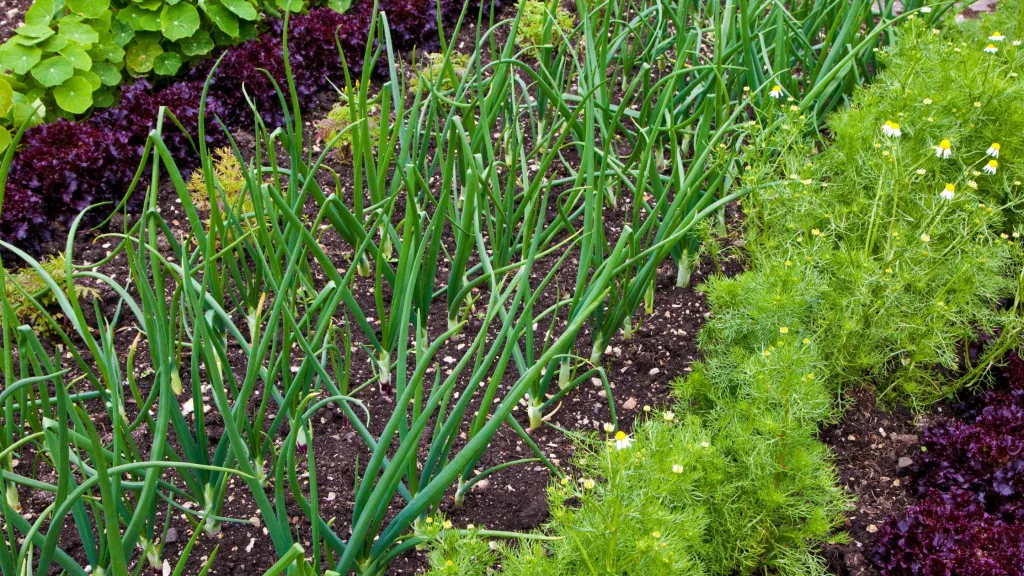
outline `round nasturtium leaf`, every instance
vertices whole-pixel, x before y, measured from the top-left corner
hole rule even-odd
[[[179,41],[179,45],[183,54],[187,56],[199,56],[208,54],[214,47],[214,43],[209,33],[204,30],[199,30],[189,37]]]
[[[295,13],[300,12],[303,8],[304,4],[303,0],[277,0],[277,6],[283,10],[288,11]]]
[[[30,99],[20,94],[15,93],[15,103],[13,109],[14,126],[20,126],[28,121],[30,127],[41,123],[45,119],[46,113],[46,106],[36,97]]]
[[[144,74],[150,72],[154,67],[156,58],[163,53],[163,49],[158,43],[150,41],[144,41],[132,45],[127,49],[125,60],[128,67],[131,71],[137,74]]]
[[[116,101],[115,95],[111,89],[107,87],[93,92],[93,106],[99,108],[107,108],[113,105]]]
[[[2,60],[4,67],[18,74],[25,75],[41,60],[42,52],[39,48],[23,46],[16,44],[8,44],[4,51]]]
[[[0,116],[6,116],[13,105],[14,101],[14,94],[13,89],[6,79],[0,78]]]
[[[46,87],[50,87],[59,85],[71,78],[74,72],[72,61],[66,57],[61,55],[57,55],[42,60],[31,69],[31,74],[39,84]]]
[[[110,0],[66,0],[67,7],[73,12],[87,18],[99,18],[103,13],[109,9],[110,4]]]
[[[180,57],[178,54],[171,52],[165,52],[157,56],[154,67],[154,71],[156,74],[169,76],[177,73],[181,66],[182,62]]]
[[[92,71],[84,71],[80,70],[75,72],[75,76],[85,78],[89,82],[90,86],[93,91],[100,89],[102,86],[102,81],[98,74],[97,74]]]
[[[47,53],[57,52],[65,48],[68,44],[68,38],[60,34],[57,34],[47,39],[38,45],[40,49]]]
[[[111,33],[113,42],[122,48],[128,44],[135,36],[135,31],[130,22],[118,19],[111,24]]]
[[[0,126],[0,153],[4,152],[10,145],[12,140],[11,133],[5,128]]]
[[[97,59],[104,59],[114,63],[117,63],[123,61],[125,54],[125,50],[116,44],[110,43],[105,44],[101,44],[95,47],[95,54],[100,57]]]
[[[71,41],[84,45],[90,45],[99,41],[99,33],[86,23],[73,21],[67,22],[62,21],[59,25],[60,35]]]
[[[37,45],[56,34],[56,32],[47,26],[22,26],[16,30],[16,34],[11,38],[10,42],[26,46],[30,46]]]
[[[89,81],[85,78],[80,76],[73,76],[54,89],[54,97],[59,107],[64,110],[73,114],[81,114],[88,110],[93,104],[93,88]]]
[[[35,0],[25,14],[25,24],[32,26],[48,26],[52,20],[53,16],[56,11],[56,6],[54,0]]]
[[[252,4],[246,0],[221,0],[222,4],[228,9],[244,20],[256,20],[258,17],[258,13]]]
[[[350,9],[353,0],[329,0],[328,5],[331,9],[337,12],[342,14],[346,12]]]
[[[86,51],[80,45],[71,44],[59,52],[62,55],[68,58],[71,62],[74,68],[80,70],[91,70],[93,63],[92,59]]]
[[[194,6],[186,3],[180,3],[173,5],[166,5],[161,12],[161,29],[164,36],[170,40],[174,41],[186,38],[192,35],[199,29],[200,23],[199,15]]]
[[[135,31],[158,31],[161,29],[160,16],[160,11],[155,11],[145,10],[135,5],[131,5],[120,11],[117,16],[119,20],[128,22]]]
[[[33,38],[42,40],[56,33],[47,25],[27,25],[16,28],[15,32],[17,36],[28,38]]]
[[[223,33],[233,38],[237,37],[239,32],[238,21],[236,16],[222,5],[209,0],[201,6],[209,17]]]
[[[109,86],[117,86],[121,80],[121,75],[116,66],[108,62],[94,62],[91,71],[97,75],[101,80],[102,84]]]

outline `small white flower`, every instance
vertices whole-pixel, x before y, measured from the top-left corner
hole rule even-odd
[[[923,101],[924,106],[925,105],[928,105],[932,104],[933,100],[929,98],[925,98]]]
[[[778,99],[781,98],[783,93],[781,86],[775,85],[769,93],[770,98]]]
[[[919,175],[924,175],[928,172],[923,168],[919,168],[921,169],[917,169],[916,172]]]
[[[615,429],[614,425],[610,423],[606,423],[603,425],[603,429],[606,433],[611,434]]]
[[[988,155],[994,158],[998,158],[1000,151],[1001,147],[999,143],[993,142],[987,151]]]
[[[998,47],[994,46],[996,45],[990,43],[984,48],[984,52],[991,54],[994,54],[998,52]]]
[[[1000,31],[995,31],[987,38],[991,41],[996,42],[1001,42],[1006,38]]]
[[[663,415],[665,420],[670,421],[674,420],[675,416],[674,412],[670,411],[666,411]]]
[[[921,12],[927,14],[932,12],[932,8],[928,6],[924,6],[920,8],[920,10]]]
[[[940,195],[942,199],[949,201],[953,200],[955,193],[955,186],[951,183],[947,183],[944,188]]]
[[[700,444],[702,448],[707,448],[711,445],[708,442],[704,441]]]
[[[615,436],[615,445],[616,449],[620,450],[627,449],[632,445],[632,440],[627,434],[620,430]]]
[[[927,233],[923,233],[920,237],[920,239],[923,243],[927,243],[930,242],[930,237]]]
[[[947,139],[943,139],[935,148],[937,158],[947,159],[951,157],[951,142]]]
[[[984,166],[983,171],[988,174],[995,175],[997,171],[998,167],[998,160],[992,159]]]
[[[676,464],[675,463],[672,467],[672,472],[678,474],[682,473],[683,469],[682,465]]]
[[[968,187],[969,187],[976,190],[978,189],[978,187],[977,183],[973,180],[968,180],[967,183]]]
[[[1013,46],[1021,46],[1022,42],[1021,40],[1014,40],[1012,43]]]
[[[881,127],[883,134],[889,137],[899,138],[902,134],[899,124],[887,120]]]

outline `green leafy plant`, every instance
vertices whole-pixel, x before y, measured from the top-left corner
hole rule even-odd
[[[28,119],[34,123],[82,114],[94,107],[108,107],[116,101],[121,83],[126,78],[175,75],[186,65],[208,56],[215,47],[234,44],[255,36],[262,13],[277,13],[277,5],[257,0],[232,0],[131,2],[104,0],[36,0],[25,15],[25,25],[16,29],[14,35],[0,47],[0,62],[8,72],[0,78],[0,115],[5,118],[0,144],[9,141],[8,129]]]
[[[526,0],[522,5],[521,19],[516,32],[516,44],[525,48],[541,46],[549,43],[557,45],[563,42],[565,35],[571,32],[574,26],[574,20],[572,14],[560,6],[557,2],[549,3],[542,0]]]
[[[5,272],[6,291],[15,315],[20,323],[31,324],[37,332],[48,333],[49,328],[44,311],[56,304],[56,299],[44,278],[49,277],[64,285],[65,259],[63,254],[49,255],[40,261],[40,267],[44,274],[40,275],[30,268],[23,268],[13,273]],[[98,298],[99,292],[95,288],[79,283],[74,283],[74,289],[80,298]],[[63,317],[58,312],[53,316],[56,320]]]
[[[828,124],[835,138],[822,154],[803,134],[802,120],[793,112],[774,107],[763,121],[772,128],[755,137],[749,150],[760,150],[745,178],[759,190],[746,205],[756,242],[747,243],[754,260],[769,261],[782,254],[791,264],[796,283],[765,297],[815,302],[800,319],[833,351],[833,379],[839,387],[869,378],[878,385],[883,401],[898,401],[922,407],[975,380],[1020,332],[1020,245],[1024,173],[1015,152],[1024,146],[1019,137],[1024,118],[1015,102],[1023,96],[1019,76],[1024,60],[1011,41],[1000,54],[986,52],[987,36],[1000,26],[1011,30],[1006,14],[1015,13],[1012,5],[993,21],[983,20],[989,31],[935,30],[916,19],[899,30],[897,47],[882,56],[887,68],[870,87],[858,93],[851,107],[836,114]],[[782,311],[750,306],[731,323],[714,323],[722,332],[707,332],[708,339],[725,340],[765,333]],[[978,354],[981,340],[999,335],[991,353]],[[749,285],[730,287],[728,298],[752,294]]]

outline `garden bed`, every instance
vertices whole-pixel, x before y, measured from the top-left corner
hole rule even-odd
[[[49,323],[48,347],[61,341],[53,335],[63,329],[73,335],[55,349],[71,364],[72,351],[91,349],[89,359],[59,377],[67,384],[106,368],[102,363],[113,357],[118,370],[127,357],[125,384],[104,372],[102,381],[116,381],[113,402],[95,398],[77,401],[95,425],[98,446],[125,447],[120,415],[127,425],[166,410],[172,383],[160,351],[176,351],[175,367],[184,395],[170,396],[170,410],[182,410],[189,434],[201,432],[212,448],[236,433],[236,418],[256,430],[227,449],[255,453],[260,467],[267,448],[258,435],[270,430],[271,456],[290,463],[259,489],[244,479],[249,457],[219,461],[240,468],[219,497],[195,493],[187,467],[164,475],[172,483],[156,493],[192,494],[177,505],[192,511],[170,508],[158,497],[146,525],[161,548],[156,556],[172,563],[180,557],[186,573],[198,573],[216,553],[210,573],[272,573],[282,556],[285,536],[308,561],[326,567],[340,549],[312,519],[306,494],[321,518],[333,521],[334,538],[382,537],[396,547],[387,574],[481,574],[500,561],[511,575],[580,573],[591,561],[587,549],[604,562],[639,574],[785,572],[792,567],[813,572],[825,563],[816,553],[845,511],[841,486],[859,499],[845,516],[850,542],[824,548],[829,567],[837,576],[874,574],[876,534],[913,499],[906,481],[920,450],[919,428],[934,419],[916,417],[906,410],[880,410],[865,383],[875,384],[890,407],[894,398],[924,407],[948,392],[953,378],[979,364],[978,347],[968,359],[950,360],[950,351],[981,334],[995,347],[1007,345],[992,327],[1008,318],[992,301],[1007,297],[1012,279],[1001,278],[996,265],[977,266],[972,280],[934,308],[912,312],[896,307],[900,299],[947,285],[950,271],[894,241],[885,249],[902,250],[899,264],[883,272],[871,243],[864,249],[861,267],[846,267],[849,246],[860,246],[866,200],[859,196],[863,187],[837,166],[850,167],[849,157],[863,161],[870,171],[885,162],[861,159],[870,148],[856,138],[859,122],[876,142],[874,118],[865,119],[857,106],[872,90],[856,96],[853,111],[844,112],[825,130],[837,136],[836,149],[819,157],[818,141],[810,139],[831,108],[837,106],[859,71],[876,70],[869,49],[888,24],[853,43],[867,55],[845,79],[828,78],[821,88],[808,76],[777,80],[805,100],[782,101],[783,88],[769,83],[752,92],[744,82],[729,86],[742,122],[724,118],[714,93],[693,92],[698,105],[664,111],[670,136],[659,150],[641,149],[647,164],[636,164],[630,145],[649,137],[643,122],[627,131],[620,123],[649,117],[647,95],[625,112],[610,103],[631,99],[640,79],[657,86],[684,74],[702,74],[672,56],[697,46],[706,59],[722,57],[714,48],[695,43],[697,34],[664,49],[654,42],[637,53],[647,58],[652,53],[648,80],[572,59],[578,49],[592,58],[589,28],[571,43],[556,43],[558,60],[534,47],[521,58],[539,69],[577,66],[613,85],[598,106],[582,106],[575,79],[563,86],[518,70],[511,74],[524,86],[534,83],[565,90],[564,101],[576,107],[591,132],[585,133],[559,109],[540,120],[530,114],[544,95],[534,85],[524,91],[523,109],[514,87],[508,98],[495,99],[516,114],[516,123],[493,118],[493,143],[454,129],[435,139],[415,137],[421,151],[408,152],[408,133],[396,132],[389,146],[369,139],[396,118],[376,113],[380,106],[404,106],[415,113],[422,97],[448,115],[456,90],[436,78],[430,94],[390,98],[382,69],[370,85],[345,86],[350,103],[373,104],[350,126],[348,149],[327,158],[314,180],[320,190],[337,192],[327,199],[304,196],[305,157],[327,144],[312,138],[330,114],[336,120],[337,93],[327,90],[303,94],[305,149],[290,149],[295,127],[280,115],[286,136],[267,148],[259,140],[270,136],[260,125],[254,131],[232,125],[231,138],[238,146],[237,174],[214,174],[225,191],[226,182],[253,177],[255,184],[242,186],[253,203],[272,199],[275,217],[256,225],[260,207],[228,209],[214,201],[195,212],[181,185],[163,180],[151,182],[143,212],[119,214],[102,230],[79,230],[74,245],[74,264],[86,270],[75,283],[101,297],[95,309],[50,306],[65,316]],[[378,502],[381,526],[356,525],[366,498],[356,484],[375,457],[398,458],[400,450],[411,450],[410,469],[400,473],[412,483],[438,445],[440,419],[432,415],[424,424],[436,432],[419,437],[418,443],[391,445],[389,415],[405,427],[416,421],[423,401],[454,373],[452,404],[460,404],[471,374],[462,370],[471,357],[482,367],[479,382],[497,395],[482,398],[474,389],[454,433],[445,431],[453,458],[476,448],[493,411],[507,407],[518,428],[531,426],[527,401],[513,394],[525,377],[548,378],[555,365],[546,335],[548,318],[499,353],[514,363],[490,379],[494,351],[485,356],[483,343],[498,342],[523,314],[554,310],[553,338],[572,335],[568,350],[581,377],[580,385],[544,411],[546,424],[527,434],[503,423],[486,437],[486,449],[454,482],[435,481],[419,488],[441,490],[433,504],[384,491],[389,500]],[[709,210],[707,224],[677,239],[683,259],[651,245],[651,234],[626,248],[641,224],[668,217],[667,207],[692,194],[701,201],[722,197],[722,212]],[[223,325],[248,327],[255,343],[265,320],[270,330],[280,330],[291,346],[268,358],[288,363],[225,423],[225,404],[241,397],[235,385],[252,375],[254,354]],[[559,198],[537,213],[547,223],[567,226],[543,241],[559,250],[528,252],[525,240],[516,246],[529,266],[530,276],[505,285],[522,261],[501,262],[502,241],[529,237],[529,217],[503,237],[501,226],[519,208],[530,214],[529,198]],[[101,516],[124,525],[137,503],[132,494],[145,491],[140,481],[116,500],[125,510],[120,521],[113,514],[112,497],[99,498],[85,513],[65,516],[58,546],[84,567],[89,562],[75,529],[90,522],[93,538],[104,539]],[[90,475],[73,469],[57,471],[52,427],[26,443],[12,472],[56,487],[69,478],[84,483]],[[502,59],[475,51],[476,27],[467,25],[453,43],[452,59],[480,53],[479,78],[502,77],[514,40],[499,29],[493,45],[510,47]],[[542,177],[535,164],[550,149],[545,131],[577,138],[542,175],[555,183],[535,197],[530,179]],[[928,142],[933,135],[907,118],[906,151],[889,121],[884,155],[923,156],[910,143]],[[645,312],[638,298],[622,326],[604,322],[633,293],[640,270],[654,270]],[[352,331],[344,341],[316,335],[310,311],[341,292],[352,296],[314,321]],[[197,506],[221,502],[219,535],[201,538],[191,547],[192,523],[203,517]],[[33,521],[52,510],[53,493],[20,488],[24,519]],[[549,43],[554,33],[569,34],[576,13],[545,21],[542,9],[530,31]],[[147,449],[161,440],[153,426],[133,427],[131,445],[143,448],[131,458],[152,465]],[[591,321],[577,325],[566,309],[605,287]],[[24,347],[7,358],[25,376],[46,372],[37,366],[40,355]],[[174,347],[162,341],[160,310],[170,305],[172,321],[187,322]],[[924,230],[919,240],[935,250],[961,250],[944,228]],[[440,296],[459,280],[452,270],[471,270],[475,282],[467,297]],[[329,217],[330,202],[355,206],[359,231]],[[979,237],[1011,232],[998,217],[978,213]],[[461,105],[484,112],[459,118],[468,127],[488,114],[489,92]],[[463,481],[485,469],[500,468],[468,490],[463,505],[453,503]],[[957,132],[972,154],[986,134],[973,123]],[[433,247],[435,256],[418,258],[397,248],[385,256],[384,244]],[[189,454],[192,438],[165,431],[174,455]],[[168,272],[199,262],[208,267],[192,273],[199,289]],[[907,338],[902,331],[925,316],[938,337],[927,339],[921,326]],[[368,383],[349,398],[331,390],[335,382]],[[406,161],[375,174],[376,163],[392,150]],[[456,158],[453,171],[428,169],[424,158]],[[886,238],[908,237],[894,207]],[[418,386],[413,408],[396,409],[396,397]],[[395,318],[410,292],[405,287],[418,286],[409,317]],[[867,310],[844,303],[866,301],[864,294],[875,294],[882,310]],[[299,396],[268,401],[269,414],[259,404],[279,389],[296,391]],[[531,303],[525,311],[496,298],[513,293]],[[392,381],[390,344],[378,344],[394,335],[399,368]],[[389,437],[388,449],[371,451],[363,437]],[[308,406],[300,399],[319,403],[306,427],[297,411]],[[480,217],[472,213],[478,186],[488,188]],[[422,374],[416,369],[429,342],[438,346]],[[990,254],[998,262],[1012,261],[1013,251],[1002,246]],[[148,237],[138,227],[132,241],[117,234],[141,223],[150,226]],[[148,561],[133,545],[127,558],[130,567]],[[123,310],[125,301],[141,302],[147,317]],[[365,432],[345,409],[366,410]],[[407,271],[419,265],[437,263],[423,279]],[[940,34],[915,23],[899,34]],[[753,189],[757,194],[744,203],[724,201]],[[263,311],[283,311],[293,317],[267,321]],[[40,424],[26,419],[10,441]],[[634,565],[616,546],[642,552]],[[160,398],[149,410],[140,410],[138,398]],[[595,177],[596,165],[626,173]],[[223,345],[224,364],[204,346]],[[602,190],[579,205],[578,190]],[[317,356],[305,351],[306,338],[317,338]],[[351,351],[351,366],[340,367],[335,357]],[[60,387],[40,386],[40,394],[59,397]],[[602,185],[610,180],[623,188],[605,196]],[[586,344],[608,336],[607,346],[593,351]],[[368,480],[383,485],[392,465]],[[94,424],[73,422],[82,439]],[[690,285],[701,289],[676,286],[690,266]],[[385,556],[366,545],[367,563]],[[956,175],[958,198],[972,194]],[[291,265],[301,273],[301,285],[291,286]],[[935,178],[952,174],[946,165],[935,166]],[[121,315],[116,327],[107,332],[103,321]],[[1017,166],[1007,154],[1000,175]],[[204,284],[223,273],[225,287]],[[403,87],[415,74],[399,68]],[[101,281],[103,278],[125,285],[124,293]],[[614,326],[612,335],[595,332],[595,326]],[[504,272],[487,273],[492,257]],[[273,149],[273,169],[260,171]],[[685,208],[693,218],[707,203]],[[492,322],[509,305],[514,315]],[[616,155],[609,164],[596,164],[603,154]],[[537,450],[551,463],[552,472],[534,455]],[[322,370],[314,379],[306,370],[316,364]],[[90,458],[105,460],[95,444]],[[660,211],[646,203],[651,199],[664,203]],[[481,538],[505,538],[481,547]],[[408,175],[423,169],[423,183]],[[749,26],[746,14],[736,18],[741,27]],[[104,338],[100,355],[92,338]],[[616,270],[610,282],[599,271]],[[646,187],[631,197],[628,186]],[[295,197],[305,202],[280,209]],[[491,180],[473,180],[483,170]],[[906,352],[907,340],[921,348]],[[822,422],[840,421],[817,432]],[[366,264],[369,274],[352,273]],[[984,179],[979,194],[991,191]],[[845,393],[836,409],[836,391]]]

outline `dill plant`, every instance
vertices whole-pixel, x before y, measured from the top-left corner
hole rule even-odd
[[[556,46],[560,45],[567,34],[571,32],[574,26],[572,14],[560,7],[557,0],[549,3],[542,0],[526,0],[523,4],[519,25],[515,35],[517,45],[524,48],[534,48],[550,44]]]
[[[23,268],[14,272],[4,271],[7,297],[19,322],[31,324],[36,331],[42,333],[49,333],[49,326],[42,311],[56,303],[56,299],[43,277],[30,268]],[[45,273],[59,283],[64,283],[66,278],[65,273],[66,262],[63,252],[40,259],[40,266]],[[81,283],[73,283],[74,290],[80,298],[99,298],[99,292],[94,288]],[[61,313],[56,313],[53,318],[62,319]]]

